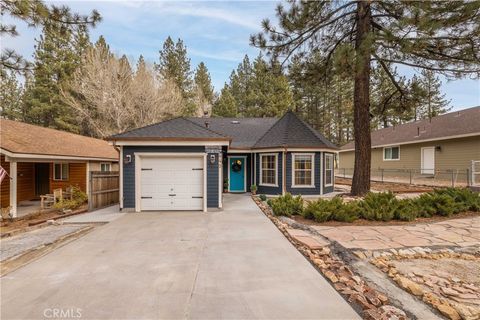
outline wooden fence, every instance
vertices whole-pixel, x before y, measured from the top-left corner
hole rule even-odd
[[[90,178],[89,193],[88,198],[89,210],[92,210],[101,208],[115,204],[119,202],[119,172],[117,171],[104,172],[98,171],[90,171]]]

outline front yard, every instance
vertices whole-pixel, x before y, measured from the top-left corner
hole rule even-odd
[[[259,196],[253,198],[263,211],[333,286],[352,304],[363,310],[364,319],[441,318],[471,320],[480,320],[480,201],[479,194],[463,189],[451,189],[434,190],[412,199],[398,199],[391,193],[371,193],[364,199],[344,199],[337,197],[332,200],[319,199],[312,201],[305,201],[299,197],[286,196],[262,201]]]

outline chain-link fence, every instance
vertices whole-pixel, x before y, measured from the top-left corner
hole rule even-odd
[[[463,187],[472,185],[471,177],[472,177],[470,168],[460,169],[446,169],[442,170],[436,169],[393,169],[371,168],[371,180],[374,181],[385,182],[404,183],[416,185],[439,186],[444,186]],[[352,178],[353,174],[353,168],[338,168],[336,171],[336,176],[344,178]]]

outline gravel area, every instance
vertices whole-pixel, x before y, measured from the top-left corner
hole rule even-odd
[[[1,239],[0,246],[0,262],[14,257],[30,250],[41,246],[50,244],[54,242],[58,239],[69,234],[77,231],[85,227],[87,225],[53,225],[20,234],[7,238]]]

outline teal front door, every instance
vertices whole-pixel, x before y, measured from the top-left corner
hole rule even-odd
[[[229,157],[229,180],[230,192],[245,192],[245,174],[246,158],[240,157]]]

